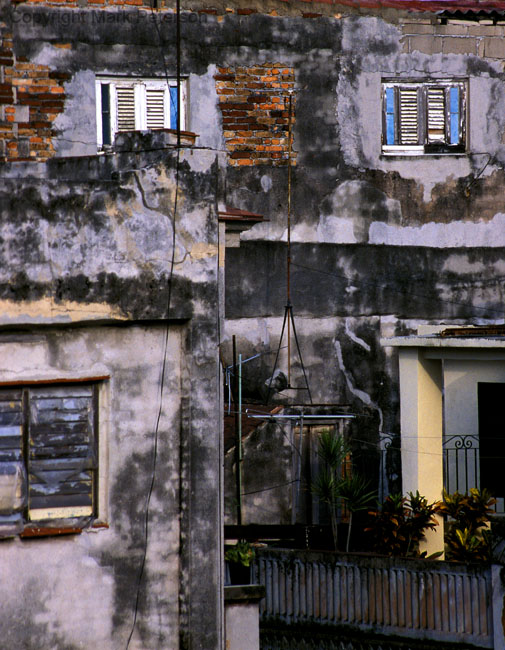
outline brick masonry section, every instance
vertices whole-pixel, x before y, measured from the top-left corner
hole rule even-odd
[[[286,165],[288,160],[289,96],[295,85],[294,70],[279,63],[265,63],[249,67],[219,68],[215,78],[216,87],[221,109],[224,135],[229,156],[230,164],[237,166],[258,165],[263,164]],[[295,98],[293,93],[292,98],[292,116],[295,116]],[[292,163],[296,165],[296,152],[292,152]]]
[[[0,162],[22,160],[43,161],[54,155],[53,140],[54,135],[53,123],[58,114],[63,111],[65,96],[63,83],[70,78],[70,74],[51,71],[47,66],[33,64],[23,57],[16,57],[13,52],[12,35],[4,32],[0,37]]]
[[[407,53],[418,51],[428,54],[465,54],[494,59],[505,59],[505,25],[489,25],[460,21],[455,24],[442,25],[425,21],[407,22],[402,26],[403,35],[403,50]]]

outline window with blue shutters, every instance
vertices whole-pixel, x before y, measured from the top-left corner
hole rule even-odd
[[[382,85],[383,118],[382,137],[382,152],[388,154],[463,153],[466,148],[466,81],[432,81],[424,82],[412,81],[384,81]]]
[[[147,79],[104,78],[96,80],[97,122],[97,141],[99,150],[113,145],[116,133],[136,130],[177,129],[178,101],[177,84],[175,80]],[[186,82],[182,80],[180,90],[181,105],[180,122],[181,131],[186,129]]]

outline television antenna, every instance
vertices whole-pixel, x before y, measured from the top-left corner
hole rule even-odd
[[[311,404],[312,399],[309,385],[303,361],[297,334],[291,300],[291,195],[292,173],[292,117],[293,113],[292,92],[290,90],[288,102],[288,177],[287,200],[287,246],[286,301],[280,339],[276,355],[273,371],[269,383],[266,401],[268,403],[272,390],[272,383],[278,363],[284,335],[287,329],[287,384],[286,389],[299,390],[306,390]],[[291,385],[291,344],[293,336],[305,383],[305,387],[295,387]]]

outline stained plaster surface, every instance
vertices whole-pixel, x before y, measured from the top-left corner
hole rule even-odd
[[[108,376],[100,385],[99,520],[109,528],[86,529],[81,535],[25,541],[17,539],[3,541],[2,575],[7,579],[0,629],[10,647],[59,649],[88,648],[124,648],[132,626],[141,565],[146,541],[146,504],[156,462],[155,484],[150,498],[146,561],[139,594],[137,621],[130,648],[220,647],[221,625],[220,571],[221,557],[219,494],[220,486],[220,428],[217,337],[217,208],[222,166],[217,152],[201,149],[180,153],[176,180],[177,153],[165,147],[143,147],[140,135],[140,153],[53,160],[46,165],[6,165],[1,194],[2,317],[0,382],[63,381]],[[173,231],[176,188],[178,207]]]
[[[492,322],[502,318],[504,144],[505,118],[502,109],[505,90],[502,60],[450,48],[438,49],[436,38],[406,42],[402,25],[404,14],[391,11],[376,15],[320,6],[321,18],[303,18],[300,6],[254,3],[262,11],[246,16],[222,11],[183,25],[181,69],[189,85],[188,126],[199,133],[200,143],[223,147],[223,131],[213,77],[217,67],[236,67],[278,62],[294,68],[297,89],[293,144],[298,157],[292,171],[291,206],[293,252],[292,297],[305,363],[314,399],[350,403],[356,410],[371,409],[382,431],[398,434],[398,398],[396,357],[378,343],[382,326],[392,335],[411,334],[419,321],[442,323]],[[250,376],[251,393],[257,395],[273,367],[270,355],[277,347],[286,298],[287,168],[264,165],[228,169],[224,199],[230,205],[262,214],[269,219],[243,234],[241,248],[226,251],[226,329],[223,335],[229,350],[232,333],[236,334],[242,351],[266,353]],[[85,123],[93,122],[92,74],[162,75],[175,71],[175,48],[165,47],[163,64],[158,40],[147,13],[138,12],[136,22],[96,23],[90,31],[91,10],[81,10],[85,20],[66,26],[55,20],[46,30],[32,19],[28,29],[15,31],[18,53],[61,70],[73,70],[66,108],[58,123],[61,141],[72,141],[72,114],[81,104]],[[467,81],[467,119],[468,151],[463,156],[384,156],[381,152],[381,81],[393,79],[459,78]],[[148,216],[136,177],[127,178],[123,207],[136,200]],[[206,244],[193,250],[203,279],[213,258]],[[161,43],[175,43],[175,24],[166,22],[161,25]],[[151,298],[134,312],[147,315],[154,312]],[[181,247],[178,263],[188,262],[187,248]],[[191,308],[203,314],[206,305],[192,301]],[[107,300],[109,304],[124,311],[122,300]],[[429,31],[435,18],[429,15],[423,23]],[[51,43],[70,42],[70,48],[55,48]],[[44,9],[29,9],[33,16]],[[371,436],[377,443],[378,429]]]
[[[100,385],[99,466],[100,470],[98,518],[107,528],[87,529],[82,534],[22,541],[17,539],[3,541],[1,566],[4,588],[3,605],[0,617],[0,631],[5,647],[66,649],[97,647],[107,649],[124,648],[132,624],[138,578],[145,540],[145,507],[153,465],[154,426],[159,408],[159,386],[161,361],[165,352],[165,327],[147,327],[53,330],[37,334],[18,334],[15,342],[10,335],[0,335],[2,362],[1,381],[16,381],[103,376],[111,377]],[[167,348],[166,391],[158,431],[158,458],[157,477],[150,504],[150,527],[138,625],[131,647],[140,648],[178,647],[179,550],[179,487],[180,469],[178,424],[181,395],[180,366],[182,329],[178,327],[171,330]]]
[[[297,86],[293,148],[299,153],[293,183],[293,241],[431,246],[502,246],[501,221],[505,208],[494,189],[502,184],[504,118],[501,109],[505,91],[501,61],[472,54],[441,53],[433,44],[406,49],[400,13],[389,16],[357,16],[348,10],[344,15],[311,19],[253,14],[249,16],[197,14],[188,13],[183,25],[182,74],[188,82],[189,105],[187,111],[189,128],[199,134],[199,145],[223,149],[223,129],[214,80],[217,66],[235,67],[275,61],[294,68]],[[56,119],[58,155],[93,153],[95,139],[95,75],[163,76],[175,69],[175,51],[164,48],[162,61],[159,44],[173,40],[175,24],[160,17],[159,34],[148,11],[115,12],[130,19],[115,22],[113,28],[92,9],[75,10],[70,25],[55,19],[44,25],[44,8],[18,8],[27,18],[14,23],[17,51],[40,64],[75,72],[65,88],[67,98],[64,112]],[[381,155],[381,81],[385,79],[428,79],[465,79],[468,84],[468,155],[388,156]],[[228,200],[236,206],[257,211],[270,217],[268,224],[256,226],[242,238],[285,240],[286,171],[264,166],[259,169],[240,168],[228,186]],[[71,47],[53,47],[65,39]],[[125,68],[124,47],[131,53]]]

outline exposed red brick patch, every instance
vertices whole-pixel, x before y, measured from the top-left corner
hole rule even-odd
[[[33,64],[24,57],[16,57],[12,48],[12,35],[4,32],[1,35],[0,64],[4,81],[0,86],[0,107],[3,107],[3,114],[0,123],[0,161],[19,161],[23,160],[42,161],[54,156],[53,137],[53,123],[57,116],[63,111],[65,98],[63,82],[70,79],[70,74],[50,70],[48,66]]]
[[[220,67],[215,77],[216,90],[219,97],[224,136],[230,157],[229,161],[231,165],[257,165],[261,164],[286,165],[288,160],[289,97],[295,86],[294,69],[279,63],[267,63],[248,67],[226,68]],[[292,152],[292,163],[296,164],[296,152]],[[295,100],[292,95],[292,113],[294,116]]]

